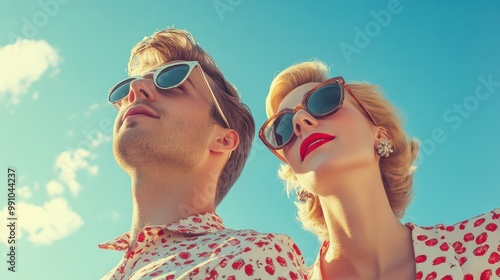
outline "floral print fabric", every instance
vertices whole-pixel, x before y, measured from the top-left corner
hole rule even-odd
[[[300,250],[290,238],[284,235],[261,233],[251,230],[234,230],[225,228],[219,216],[214,213],[207,212],[191,216],[168,225],[147,227],[140,232],[133,249],[129,249],[130,237],[128,233],[107,242],[98,245],[101,249],[105,249],[125,251],[123,258],[117,266],[101,279],[222,279],[226,280],[247,279],[307,279],[307,272]],[[181,235],[170,236],[168,232],[180,233]]]
[[[490,212],[461,222],[454,225],[439,225],[428,227],[420,227],[411,223],[405,225],[411,229],[414,249],[416,269],[416,280],[431,280],[437,279],[446,280],[458,279],[469,280],[479,280],[500,279],[500,209],[495,209]],[[310,268],[310,279],[315,280],[321,279],[319,258],[325,253],[329,242],[324,242],[317,260]]]

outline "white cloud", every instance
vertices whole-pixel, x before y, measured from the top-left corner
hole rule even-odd
[[[16,193],[18,197],[25,199],[30,199],[28,198],[32,197],[32,193],[31,189],[27,186],[22,186],[24,187],[20,187],[16,188]]]
[[[36,40],[18,39],[15,43],[6,45],[0,48],[0,78],[0,100],[2,100],[6,94],[10,93],[10,102],[17,105],[20,101],[20,97],[26,93],[33,82],[37,81],[50,68],[54,69],[58,65],[60,58],[56,50],[44,40]],[[57,74],[58,70],[56,69],[52,71],[52,75]]]
[[[72,181],[68,181],[67,184],[70,191],[73,195],[75,197],[77,197],[81,189],[81,185],[75,180],[70,180]]]
[[[96,110],[99,106],[99,104],[98,103],[94,103],[90,105],[88,109],[91,111]]]
[[[92,166],[87,169],[89,173],[89,174],[93,175],[97,175],[98,173],[98,166],[94,166],[96,165]]]
[[[93,157],[89,151],[81,148],[76,150],[64,151],[57,157],[55,165],[59,169],[60,173],[59,178],[63,183],[67,185],[69,189],[73,196],[77,197],[81,189],[81,185],[77,182],[76,177],[77,171],[81,170],[85,170],[91,175],[96,175],[98,172],[98,166],[92,165],[88,162],[89,157],[91,160]]]
[[[32,96],[32,100],[38,100],[39,96],[39,91],[35,91]]]
[[[24,234],[28,234],[28,240],[37,245],[49,245],[55,241],[66,237],[78,230],[83,224],[83,220],[78,214],[71,210],[67,202],[63,197],[54,198],[40,206],[24,202],[19,202],[16,208],[18,220],[18,232],[15,239],[21,239]],[[7,232],[2,230],[0,234],[0,242],[7,243]],[[6,206],[0,213],[1,220],[6,222],[7,210]]]
[[[104,143],[110,142],[111,140],[111,136],[105,134],[100,131],[98,131],[95,136],[91,139],[90,140],[91,144],[93,148],[97,148],[99,146]]]
[[[34,182],[34,187],[33,187],[35,191],[40,189],[40,183],[37,181]]]
[[[47,193],[51,196],[55,196],[60,195],[64,193],[64,186],[56,180],[51,180],[46,186]]]
[[[53,77],[60,73],[60,69],[58,68],[54,68],[56,69],[52,69],[54,70],[50,72],[49,75],[51,77]]]
[[[102,103],[100,104],[96,102],[97,103],[91,103],[93,104],[89,105],[87,109],[83,114],[86,117],[90,117],[92,113],[98,109],[98,108],[103,107],[104,104],[108,104],[106,103]]]

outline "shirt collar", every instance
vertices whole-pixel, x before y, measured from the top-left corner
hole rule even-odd
[[[211,212],[202,212],[204,213],[195,214],[166,225],[147,226],[139,233],[138,238],[139,241],[149,239],[154,239],[155,237],[164,235],[165,231],[170,231],[187,235],[201,235],[216,232],[225,229],[222,219],[215,213]],[[100,249],[121,250],[127,250],[130,244],[130,233],[128,232],[113,239],[98,245]]]

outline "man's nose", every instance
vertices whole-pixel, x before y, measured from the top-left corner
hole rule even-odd
[[[155,87],[151,79],[147,79],[141,78],[140,79],[136,79],[131,82],[129,92],[126,98],[128,103],[131,103],[136,102],[136,99],[148,99],[148,101],[154,101],[156,98]]]

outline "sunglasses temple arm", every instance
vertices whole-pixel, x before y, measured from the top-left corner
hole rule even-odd
[[[211,88],[204,72],[201,68],[202,67],[198,67],[198,68],[201,73],[207,87],[210,93],[216,107],[220,115],[223,119],[228,128],[230,128],[230,126],[227,119],[222,111],[216,98]]]
[[[282,156],[277,152],[275,150],[271,150],[271,152],[275,154],[283,163],[288,164],[288,163],[283,156]]]
[[[368,110],[366,108],[361,102],[354,94],[350,89],[344,81],[343,87],[351,94],[351,95],[355,100],[367,114],[368,116],[375,126],[377,126],[377,124],[375,120]]]

